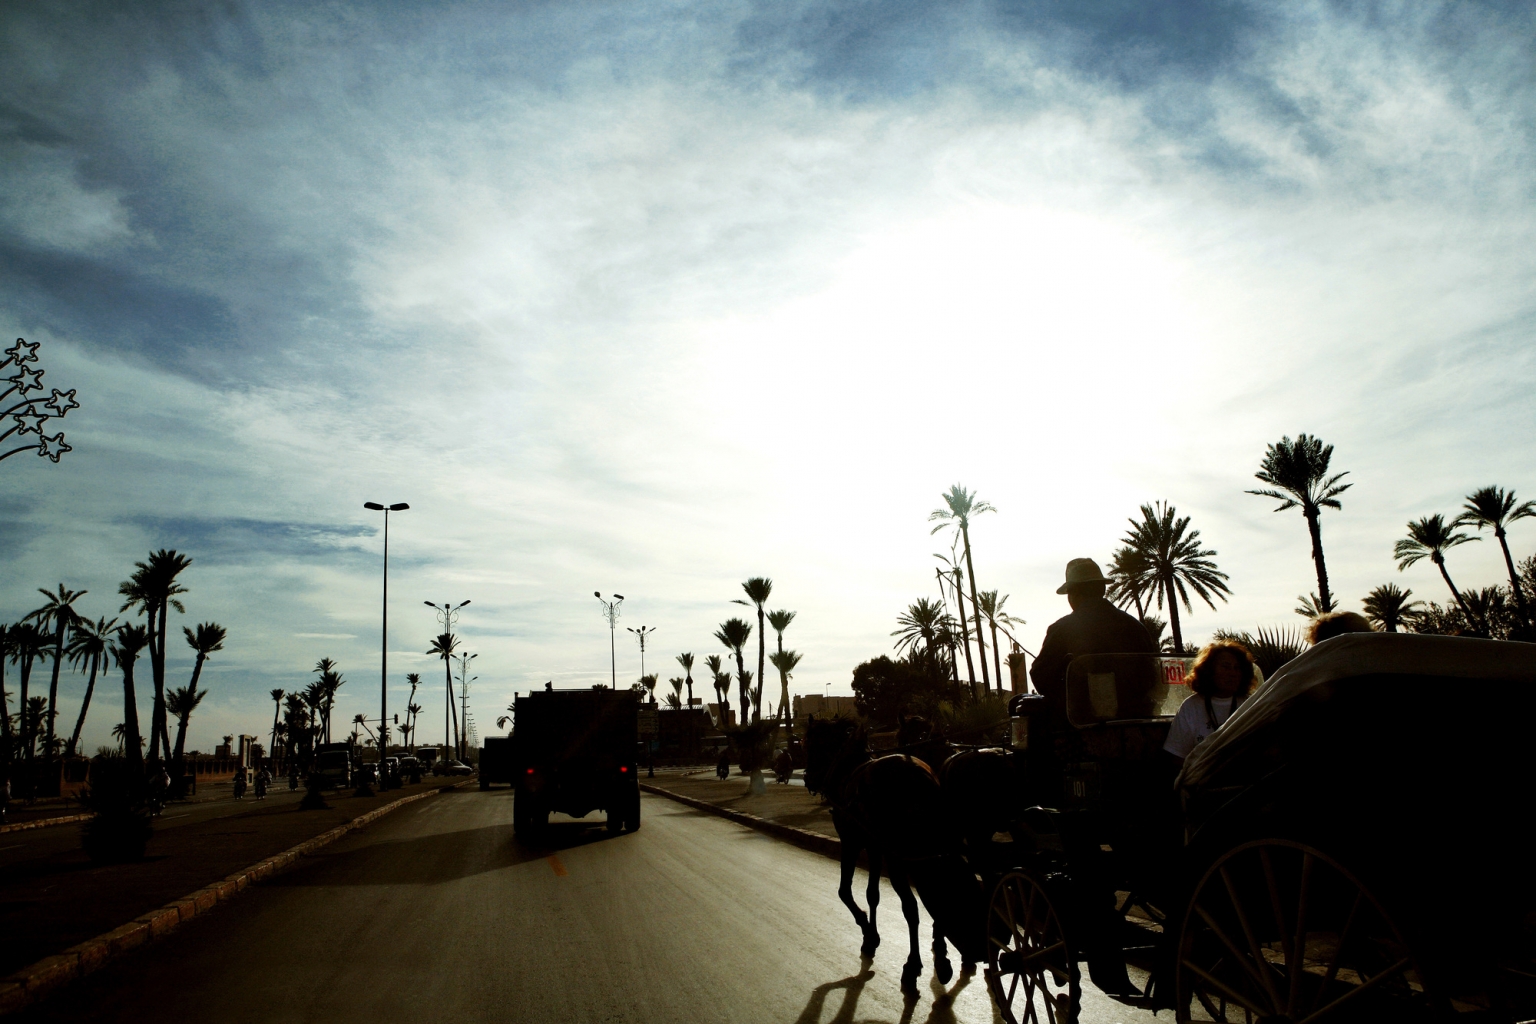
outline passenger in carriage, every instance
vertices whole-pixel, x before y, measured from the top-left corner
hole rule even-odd
[[[1046,696],[1061,713],[1065,712],[1066,670],[1073,657],[1092,654],[1156,653],[1152,639],[1140,622],[1105,599],[1108,581],[1091,558],[1077,558],[1067,563],[1064,583],[1056,592],[1068,598],[1072,612],[1053,623],[1049,628],[1030,674],[1036,691]]]
[[[1256,678],[1255,665],[1251,652],[1243,645],[1234,641],[1216,641],[1204,647],[1197,656],[1192,668],[1190,684],[1194,693],[1181,704],[1162,749],[1182,763],[1201,741],[1232,717],[1253,687]]]
[[[1326,613],[1313,621],[1308,631],[1307,639],[1314,646],[1330,638],[1348,633],[1361,632],[1375,632],[1374,628],[1366,618],[1358,613],[1347,611]]]

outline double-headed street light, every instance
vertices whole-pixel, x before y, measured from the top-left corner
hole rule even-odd
[[[472,602],[467,599],[454,606],[446,601],[440,605],[430,601],[423,601],[424,605],[435,608],[436,615],[445,635],[450,634],[458,619],[461,609]],[[450,731],[453,697],[451,690],[451,670],[448,676],[448,689],[445,702],[445,731],[444,746],[448,745],[454,733]],[[458,750],[459,744],[455,741],[453,749]]]
[[[632,628],[627,629],[636,635],[639,641],[641,660],[641,677],[644,678],[644,658],[646,638],[657,630],[655,627],[645,627],[643,626],[638,629]]]
[[[379,763],[381,786],[387,789],[387,781],[383,776],[384,761],[387,751],[387,618],[388,570],[388,535],[389,513],[408,510],[410,506],[406,503],[397,503],[387,506],[374,502],[364,502],[364,509],[384,512],[384,548],[381,647],[381,728],[378,741],[380,745]]]
[[[619,616],[619,606],[624,599],[624,595],[614,594],[611,601],[603,598],[600,592],[595,591],[594,595],[603,604],[605,616],[610,626],[611,668],[611,680],[612,686],[616,691],[616,654],[615,633],[616,621]]]

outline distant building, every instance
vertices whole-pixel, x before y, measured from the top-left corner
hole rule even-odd
[[[813,714],[819,719],[828,719],[839,716],[856,720],[859,716],[856,705],[856,698],[849,696],[827,696],[812,694],[793,696],[793,717],[797,727],[803,727]]]

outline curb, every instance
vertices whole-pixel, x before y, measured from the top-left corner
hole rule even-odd
[[[836,860],[841,860],[841,843],[838,839],[804,829],[779,823],[748,813],[731,810],[694,798],[685,796],[642,782],[638,788],[644,791],[670,799],[757,830],[805,849],[822,854]]]
[[[13,1013],[37,1002],[65,984],[99,969],[110,961],[147,942],[161,938],[197,916],[205,914],[257,882],[284,872],[303,857],[403,806],[467,785],[468,779],[394,801],[200,889],[186,897],[149,912],[124,925],[23,968],[0,981],[0,1016]]]
[[[93,813],[87,813],[50,817],[0,826],[0,834],[29,830],[70,823],[81,822],[94,817]]]

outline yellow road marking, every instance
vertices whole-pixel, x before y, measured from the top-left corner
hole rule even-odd
[[[564,877],[568,875],[567,870],[560,860],[557,855],[549,855],[546,859],[557,877]]]

